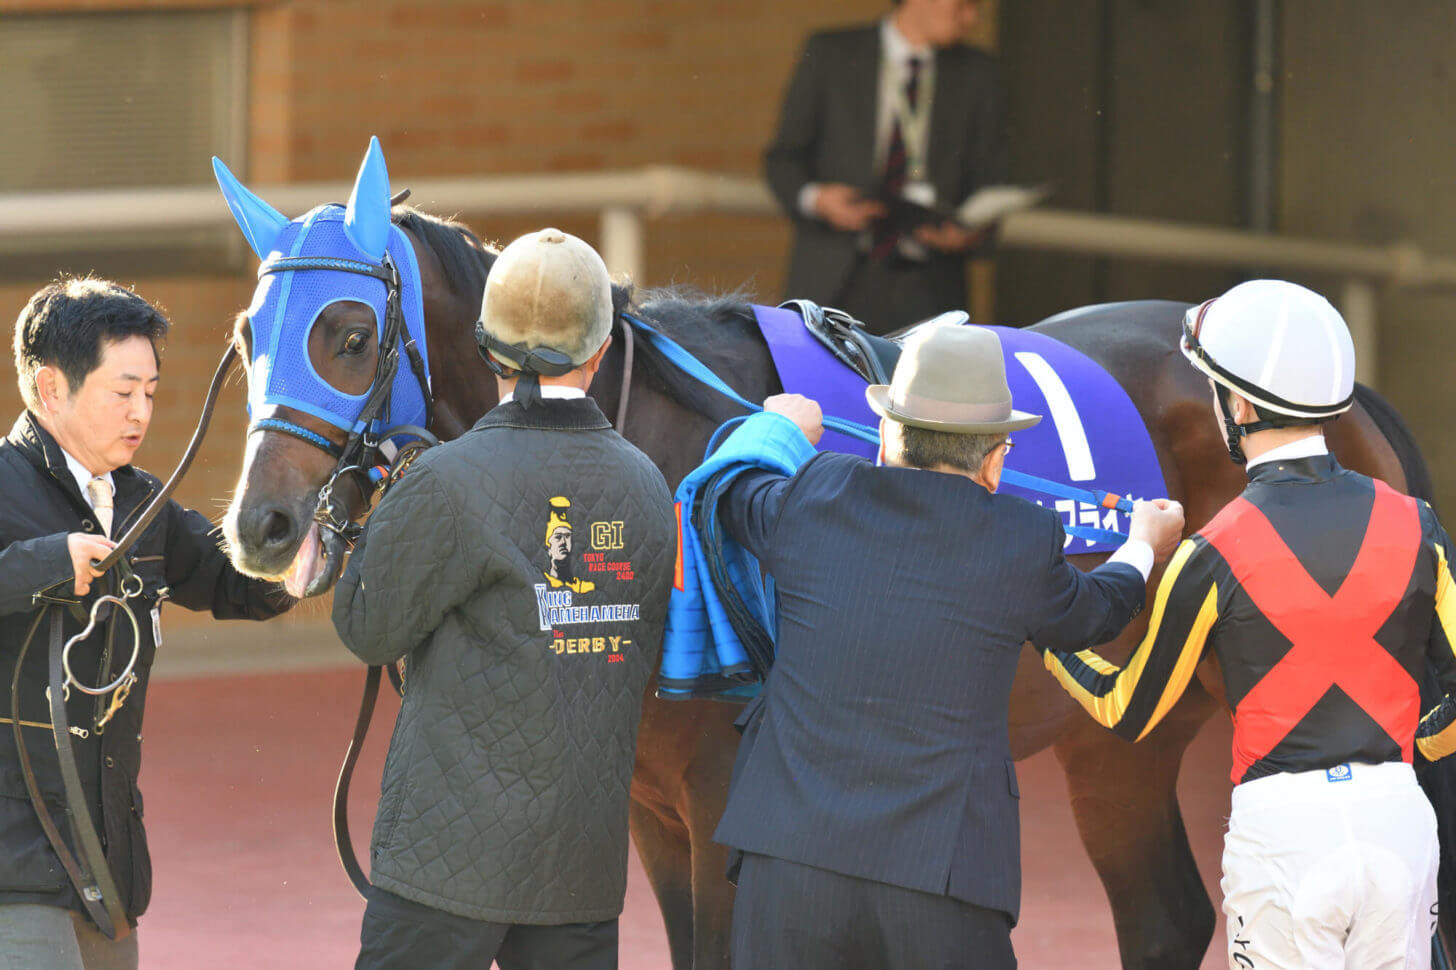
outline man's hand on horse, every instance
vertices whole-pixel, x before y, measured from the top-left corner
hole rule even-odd
[[[99,536],[86,533],[70,533],[68,537],[68,548],[74,572],[74,591],[77,596],[83,596],[88,593],[93,580],[100,577],[102,573],[94,568],[93,561],[104,559],[115,547],[115,543],[109,539]]]
[[[980,244],[986,235],[986,229],[971,231],[954,222],[947,221],[938,224],[928,223],[917,227],[913,234],[915,239],[923,245],[941,252],[952,253],[967,252]]]
[[[812,445],[816,446],[823,432],[823,415],[819,404],[813,400],[798,394],[788,393],[768,397],[764,403],[764,411],[782,415],[794,422]]]
[[[1176,549],[1181,539],[1185,523],[1183,508],[1179,502],[1168,499],[1157,499],[1150,501],[1140,501],[1135,503],[1128,537],[1147,542],[1153,549],[1156,561],[1160,563],[1166,561]]]
[[[854,232],[866,229],[872,221],[883,216],[887,210],[881,202],[864,198],[856,187],[841,183],[827,183],[820,186],[814,200],[814,208],[819,217],[837,229]]]

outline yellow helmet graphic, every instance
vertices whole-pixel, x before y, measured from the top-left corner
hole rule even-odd
[[[543,545],[549,546],[553,533],[562,528],[572,530],[567,514],[571,506],[570,500],[563,496],[557,496],[549,500],[550,510]]]

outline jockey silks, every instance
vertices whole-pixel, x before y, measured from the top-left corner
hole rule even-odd
[[[1421,719],[1419,685],[1429,658],[1449,695],[1456,683],[1456,600],[1447,563],[1450,541],[1428,505],[1342,467],[1328,454],[1256,465],[1246,492],[1179,548],[1165,569],[1144,643],[1122,670],[1091,654],[1047,653],[1047,667],[1097,720],[1130,740],[1144,736],[1174,706],[1209,645],[1217,655],[1235,728],[1232,776],[1236,784],[1278,773],[1300,773],[1347,763],[1411,762],[1415,745],[1430,759],[1456,749],[1456,704],[1449,699]]]

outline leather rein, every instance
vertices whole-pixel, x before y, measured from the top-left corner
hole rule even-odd
[[[32,623],[18,653],[11,678],[11,723],[21,771],[38,821],[90,918],[107,937],[119,941],[132,931],[88,806],[71,739],[102,735],[108,722],[122,707],[137,679],[133,670],[140,651],[140,631],[129,601],[141,596],[144,586],[123,557],[157,517],[190,467],[209,426],[219,392],[237,351],[229,344],[213,376],[195,432],[174,472],[105,558],[92,564],[115,591],[98,596],[90,608],[89,621],[82,632],[63,642],[64,609],[78,605],[74,599],[40,592],[33,601],[45,604]],[[118,613],[128,619],[132,630],[132,655],[121,675],[102,687],[85,686],[72,672],[69,657],[72,647],[89,637],[99,622],[100,608],[108,603],[115,606],[107,620],[102,665],[109,677]],[[48,727],[53,735],[64,792],[63,814],[78,851],[73,854],[51,814],[37,778],[23,728]],[[50,618],[47,697],[51,723],[22,721],[20,705],[20,681],[23,664],[47,614]],[[66,705],[72,687],[98,698],[97,716],[90,729],[71,725]],[[111,695],[103,713],[101,698]]]

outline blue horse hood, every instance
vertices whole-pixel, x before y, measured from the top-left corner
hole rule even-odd
[[[357,430],[357,417],[367,396],[344,393],[331,386],[317,373],[308,355],[308,338],[322,311],[335,302],[354,301],[370,306],[375,312],[377,338],[382,337],[386,308],[387,287],[382,280],[352,272],[323,269],[296,269],[262,274],[247,312],[253,332],[253,358],[248,405],[249,413],[256,421],[277,406],[286,406],[314,416],[346,431]],[[279,233],[268,256],[336,258],[377,263],[356,247],[345,229],[345,208],[327,204],[286,225]],[[429,374],[420,273],[413,245],[403,231],[391,224],[386,251],[399,272],[406,341],[414,339],[422,354],[427,382]],[[385,428],[407,424],[424,425],[426,410],[424,393],[409,367],[400,367],[395,374],[388,409],[380,421]]]

